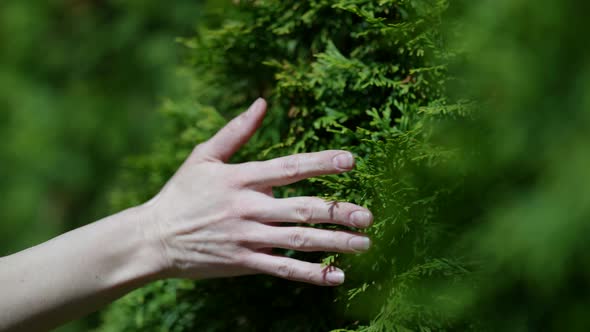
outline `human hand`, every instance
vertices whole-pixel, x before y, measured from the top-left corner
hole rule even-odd
[[[347,151],[327,151],[294,155],[267,161],[238,164],[225,164],[228,160],[254,133],[260,124],[266,111],[266,102],[259,98],[248,110],[230,122],[209,140],[197,146],[178,171],[155,197],[141,207],[148,217],[142,222],[147,234],[151,234],[162,255],[162,266],[167,276],[200,279],[262,273],[288,279],[320,285],[338,285],[344,281],[344,273],[338,269],[271,254],[272,247],[304,251],[325,251],[351,253],[366,251],[370,245],[369,237],[359,233],[294,226],[278,226],[277,223],[329,223],[361,228],[368,227],[372,222],[372,216],[367,209],[350,203],[329,203],[319,198],[303,197],[277,199],[273,197],[272,187],[287,185],[310,177],[347,172],[355,166],[353,156]]]

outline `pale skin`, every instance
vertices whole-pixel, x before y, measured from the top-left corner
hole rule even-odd
[[[323,286],[337,286],[344,282],[343,270],[271,254],[272,247],[304,251],[323,251],[353,253],[366,251],[370,245],[370,239],[361,233],[320,229],[296,225],[301,224],[332,223],[357,228],[367,228],[372,222],[372,215],[367,209],[350,203],[333,204],[315,197],[273,198],[272,188],[289,184],[315,176],[346,172],[354,168],[354,160],[350,152],[334,150],[288,156],[268,161],[228,164],[228,160],[256,131],[266,113],[266,102],[260,98],[245,112],[230,122],[209,140],[197,146],[176,173],[153,199],[143,204],[69,232],[42,244],[0,259],[0,331],[45,331],[94,311],[132,290],[155,280],[167,278],[203,279],[256,274],[263,274]]]

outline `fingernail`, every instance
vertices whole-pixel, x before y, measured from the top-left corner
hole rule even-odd
[[[253,105],[255,109],[260,109],[265,102],[266,101],[262,98],[258,98],[254,103]]]
[[[367,251],[369,248],[371,244],[370,238],[359,236],[355,237],[353,237],[349,242],[349,244],[352,250],[357,251]]]
[[[370,213],[363,211],[354,211],[350,216],[350,222],[356,227],[366,227],[370,225],[372,221],[372,216]]]
[[[263,98],[259,98],[251,105],[246,113],[255,112],[259,111],[262,108],[263,104],[265,101]]]
[[[341,153],[337,155],[333,158],[333,165],[338,169],[345,170],[349,170],[353,168],[354,164],[354,159],[351,153],[345,152],[347,153]]]
[[[344,282],[345,278],[344,272],[340,270],[335,270],[328,273],[327,273],[326,277],[326,281],[331,284],[341,284]]]

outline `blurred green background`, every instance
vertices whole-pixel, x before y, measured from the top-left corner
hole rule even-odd
[[[189,0],[166,1],[148,0],[57,0],[47,1],[25,0],[2,0],[0,4],[0,194],[0,257],[44,241],[68,230],[108,215],[107,195],[124,157],[144,151],[160,130],[155,112],[163,96],[171,96],[176,91],[173,78],[179,50],[174,37],[191,34],[198,19],[200,2]],[[83,323],[72,324],[70,329],[83,331]]]
[[[175,37],[190,34],[195,24],[198,13],[198,2],[187,0],[165,2],[153,0],[135,1],[63,0],[51,1],[7,0],[0,3],[0,190],[3,198],[0,202],[0,255],[5,255],[40,242],[64,231],[104,216],[106,212],[105,195],[124,157],[144,150],[159,130],[155,117],[161,97],[172,95],[174,90],[172,77],[178,53]]]
[[[213,330],[248,311],[263,327],[270,315],[276,323],[296,321],[311,331],[320,330],[319,318],[352,331],[587,331],[590,324],[590,256],[587,243],[590,214],[589,139],[590,44],[585,41],[589,5],[576,1],[522,0],[470,1],[420,0],[208,1],[208,5],[234,2],[235,11],[221,11],[224,22],[220,29],[215,22],[196,33],[195,27],[203,18],[197,1],[4,1],[0,3],[0,170],[0,256],[11,253],[108,214],[113,207],[123,207],[151,195],[173,170],[183,152],[223,121],[221,115],[233,114],[260,93],[270,95],[274,110],[265,126],[279,131],[282,118],[298,131],[280,131],[299,142],[308,132],[321,131],[317,149],[359,139],[363,144],[350,144],[364,161],[350,179],[316,184],[373,207],[377,223],[370,231],[376,241],[370,255],[340,258],[350,277],[338,293],[308,288],[310,306],[302,306],[301,285],[266,278],[203,283],[158,282],[114,304],[104,315],[104,331],[144,331],[146,326],[176,326],[182,332],[197,322]],[[365,89],[343,92],[375,78],[354,68],[375,61],[374,72],[396,83],[393,88],[377,84],[369,96],[384,95],[391,106],[379,99],[367,102]],[[189,52],[196,68],[183,68],[192,79],[193,96],[178,96],[187,84],[174,75],[181,52]],[[114,184],[125,156],[142,155],[126,171],[130,179]],[[177,124],[158,148],[147,149],[160,133],[162,123]],[[62,328],[73,332],[97,325],[96,315]],[[423,69],[422,44],[441,65]],[[193,37],[184,40],[190,51],[176,46],[177,36]],[[282,319],[265,296],[282,305]],[[162,106],[169,119],[160,121],[155,111]],[[350,125],[351,131],[334,131],[331,125]],[[287,144],[273,154],[298,151]],[[259,150],[252,147],[239,157],[253,157]],[[340,53],[353,43],[362,51]],[[319,303],[335,312],[318,310]],[[346,123],[350,114],[361,119]],[[368,129],[355,128],[364,121]],[[345,310],[332,305],[336,299]],[[193,98],[204,104],[196,108]],[[282,60],[263,63],[265,58]]]

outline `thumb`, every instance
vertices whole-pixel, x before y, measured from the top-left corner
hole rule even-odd
[[[232,120],[215,134],[211,139],[201,144],[195,152],[202,158],[210,158],[226,162],[240,147],[246,143],[259,127],[266,111],[267,105],[265,99],[259,98],[250,106],[248,110],[244,112]]]

